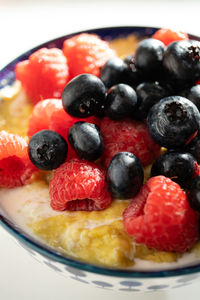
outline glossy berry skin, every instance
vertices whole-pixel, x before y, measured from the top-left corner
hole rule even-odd
[[[153,140],[158,144],[164,147],[169,148],[179,148],[187,144],[193,137],[197,132],[199,130],[200,118],[199,112],[196,106],[190,101],[183,97],[177,96],[172,96],[164,98],[154,105],[149,112],[147,119],[147,124],[149,132]]]
[[[109,88],[114,85],[124,82],[125,73],[127,69],[127,65],[126,64],[122,59],[117,57],[113,57],[108,60],[105,65],[101,68],[100,73],[100,78],[103,82],[106,87]]]
[[[120,120],[124,118],[129,117],[134,114],[137,104],[137,97],[136,93],[134,89],[128,85],[124,84],[119,84],[112,87],[108,90],[108,93],[106,98],[105,105],[106,112],[109,117],[114,120]]]
[[[32,136],[29,142],[28,149],[29,158],[36,167],[43,170],[50,170],[58,168],[61,164],[65,162],[67,156],[68,148],[67,142],[56,132],[49,130],[41,130]]]
[[[181,96],[182,96],[188,99],[194,103],[197,107],[200,112],[200,85],[196,85],[194,86],[190,87],[192,88],[187,89],[182,92],[181,91]]]
[[[194,157],[189,153],[180,152],[172,151],[167,151],[162,155],[153,163],[151,171],[151,177],[159,175],[164,175],[162,176],[168,177],[172,180],[178,183],[181,187],[185,188],[186,187],[188,182],[194,178],[196,171],[196,163]]]
[[[151,78],[158,74],[159,74],[162,69],[162,61],[165,50],[165,46],[162,42],[155,39],[145,39],[139,43],[137,48],[135,57],[136,67],[146,74],[151,76]]]
[[[102,81],[97,77],[93,75],[89,74],[81,74],[71,80],[65,87],[62,96],[62,100],[63,106],[67,113],[74,117],[82,118],[91,116],[98,112],[105,100],[106,94],[106,90],[104,85]]]
[[[184,149],[186,151],[190,153],[194,156],[197,161],[198,164],[200,164],[200,134],[198,131],[198,133],[192,140]]]
[[[145,77],[141,70],[140,70],[136,67],[135,56],[133,55],[128,55],[124,60],[125,64],[126,62],[127,67],[125,71],[125,74],[123,82],[135,88],[138,84],[144,81]]]
[[[79,121],[80,122],[76,122],[70,129],[69,132],[68,139],[71,145],[74,149],[80,158],[90,161],[94,161],[98,159],[102,154],[104,150],[104,146],[103,137],[101,133],[99,128],[95,125],[90,123]]]
[[[165,52],[163,59],[163,64],[164,70],[169,78],[176,81],[180,86],[186,86],[196,82],[200,77],[200,42],[191,40],[184,40],[182,41],[178,41],[170,44]]]
[[[190,187],[188,188],[187,195],[188,200],[191,207],[192,208],[197,211],[200,212],[200,176],[197,176],[191,183]]]
[[[107,178],[108,182],[108,188],[112,196],[116,198],[127,199],[135,196],[138,192],[142,186],[144,177],[142,165],[139,159],[133,154],[129,152],[120,152],[114,156],[108,168]]]
[[[169,91],[168,89],[162,86],[157,81],[155,82],[144,82],[138,85],[136,89],[136,91],[138,98],[138,108],[135,115],[137,119],[142,120],[146,118],[151,107],[160,100],[165,97],[169,96]]]

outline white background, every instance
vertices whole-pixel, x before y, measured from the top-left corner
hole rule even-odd
[[[106,26],[131,25],[142,25],[174,28],[200,35],[200,0],[181,1],[173,0],[164,1],[122,0],[103,0],[99,1],[91,0],[82,1],[70,0],[39,0],[0,0],[0,68],[4,66],[11,60],[28,49],[48,40],[71,32],[90,28]],[[107,300],[131,299],[138,300],[184,300],[189,299],[194,300],[199,298],[200,290],[200,284],[197,283],[187,287],[163,293],[159,292],[155,294],[144,294],[133,295],[102,290],[79,284],[75,281],[70,281],[48,269],[48,267],[41,265],[27,255],[24,250],[17,246],[4,230],[0,229],[0,300],[66,300],[93,299],[98,300],[102,299]]]

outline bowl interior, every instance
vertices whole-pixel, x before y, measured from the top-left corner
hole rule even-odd
[[[200,261],[198,264],[185,267],[177,267],[171,270],[144,271],[130,270],[124,270],[102,267],[89,264],[76,260],[71,257],[65,257],[56,251],[36,239],[12,220],[7,213],[0,205],[0,224],[13,236],[25,244],[30,248],[49,258],[64,264],[90,272],[114,276],[133,277],[131,278],[142,277],[146,278],[153,277],[158,277],[173,276],[192,273],[200,271]],[[40,48],[45,47],[50,48],[55,47],[62,48],[63,43],[66,38],[69,38],[81,32],[77,32],[44,43],[28,51],[15,59],[0,71],[0,89],[12,84],[15,80],[15,75],[14,70],[17,63],[26,59],[35,51]],[[93,33],[97,34],[103,39],[109,41],[121,37],[125,37],[131,34],[133,34],[139,38],[150,37],[158,28],[138,27],[128,26],[130,27],[122,27],[104,28],[88,30],[83,32]],[[192,39],[200,40],[197,36],[190,35],[191,40]]]

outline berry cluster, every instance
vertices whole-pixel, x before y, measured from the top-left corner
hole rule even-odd
[[[28,95],[35,105],[30,119],[28,132],[30,139],[28,146],[29,160],[38,168],[44,170],[56,169],[50,182],[50,191],[51,207],[56,210],[103,210],[111,204],[111,198],[133,199],[123,215],[124,229],[138,242],[159,250],[183,252],[192,247],[199,235],[198,222],[200,207],[200,180],[198,163],[200,163],[199,149],[200,141],[199,137],[200,117],[199,111],[200,89],[196,83],[200,78],[200,42],[189,40],[187,34],[161,29],[155,33],[153,37],[142,41],[138,45],[135,55],[131,55],[123,60],[103,41],[96,36],[87,34],[78,35],[64,42],[63,51],[56,49],[42,49],[32,54],[28,60],[17,65],[16,73]],[[152,164],[150,179],[144,184],[144,171],[143,167]],[[166,147],[165,151],[161,151],[161,147]],[[24,182],[28,179],[23,175]],[[0,162],[4,162],[3,156]]]

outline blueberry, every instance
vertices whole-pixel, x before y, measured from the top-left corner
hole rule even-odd
[[[162,68],[162,63],[163,57],[165,50],[165,45],[160,41],[155,39],[149,38],[151,39],[146,39],[140,42],[137,47],[136,52],[135,58],[136,66],[139,69],[145,74],[148,76],[152,77],[156,77],[161,72]]]
[[[188,99],[194,103],[197,107],[200,112],[200,85],[194,85],[196,86],[192,86],[192,87],[181,92],[181,96],[182,96]]]
[[[190,187],[188,189],[187,194],[187,198],[190,205],[193,209],[199,212],[200,212],[200,176],[197,176],[191,183]]]
[[[105,65],[101,68],[100,73],[100,78],[103,82],[107,88],[111,88],[110,87],[119,83],[122,83],[124,80],[125,73],[127,69],[127,66],[123,60],[117,57],[112,57],[114,58],[109,59]]]
[[[112,159],[108,168],[107,178],[108,182],[108,187],[110,192],[113,197],[117,198],[126,199],[134,197],[139,191],[143,183],[144,175],[142,165],[139,159],[133,154],[129,152],[120,152],[115,155]]]
[[[198,163],[199,165],[200,163],[200,132],[198,132],[198,134],[194,137],[190,143],[186,145],[185,150],[186,151],[190,153],[194,156]]]
[[[149,132],[153,140],[158,144],[164,147],[169,148],[179,148],[185,145],[199,129],[200,121],[200,116],[199,112],[197,108],[192,102],[185,98],[180,96],[171,96],[162,99],[151,108],[148,115],[147,120],[147,124]]]
[[[136,114],[136,118],[142,120],[146,118],[151,107],[156,103],[163,98],[167,96],[169,96],[169,90],[166,88],[162,86],[157,81],[155,82],[144,82],[137,86],[136,91],[138,98],[138,106],[139,104]]]
[[[135,109],[137,104],[137,97],[136,93],[134,89],[128,85],[124,84],[118,84],[109,89],[108,92],[105,103],[105,109],[107,114],[111,119],[116,120],[120,120],[124,118],[129,117],[134,114]]]
[[[106,94],[106,90],[104,85],[102,81],[97,77],[93,75],[89,74],[81,74],[72,79],[65,87],[62,96],[62,100],[64,109],[71,115],[75,117],[81,118],[88,117],[97,113],[99,109],[105,101]]]
[[[58,168],[61,164],[65,162],[67,155],[68,150],[68,146],[67,143],[63,137],[56,132],[49,130],[43,130],[38,132],[32,136],[29,142],[28,148],[28,152],[30,159],[35,166],[40,169],[45,170],[50,170]]]
[[[143,74],[141,70],[140,70],[136,67],[135,58],[133,55],[128,55],[124,60],[125,64],[126,62],[127,67],[124,72],[124,74],[123,83],[127,84],[135,88],[135,87],[145,79],[145,75]]]
[[[187,85],[195,82],[200,76],[200,42],[191,40],[181,40],[183,41],[178,41],[170,44],[165,52],[163,59],[163,66],[165,71],[170,79],[175,80],[178,84],[183,85]]]
[[[95,125],[87,122],[78,121],[80,122],[76,122],[70,129],[69,132],[68,139],[70,143],[80,158],[90,161],[94,161],[98,159],[102,154],[104,150],[104,146],[103,137],[101,133],[99,128]]]
[[[162,175],[170,178],[174,181],[178,183],[182,188],[186,187],[188,183],[194,176],[196,172],[196,163],[194,158],[190,153],[184,152],[179,152],[173,151],[171,150],[166,152],[162,155],[153,163],[151,171],[151,177],[153,176]]]

